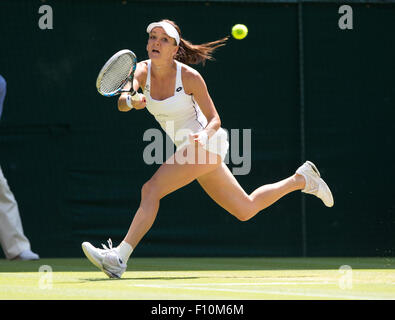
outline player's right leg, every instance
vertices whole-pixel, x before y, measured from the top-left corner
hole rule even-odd
[[[174,191],[190,183],[200,176],[204,175],[220,166],[222,161],[219,155],[215,155],[214,161],[208,161],[208,157],[213,155],[201,147],[191,145],[184,149],[178,151],[161,166],[152,177],[152,178],[143,185],[141,193],[141,201],[140,206],[136,213],[129,230],[124,240],[135,248],[139,242],[152,225],[156,217],[158,211],[160,199]],[[185,155],[188,151],[192,158],[189,163],[180,163],[179,159],[186,159],[179,155]],[[205,160],[198,164],[198,157]]]
[[[133,250],[148,231],[154,223],[159,207],[160,198],[161,199],[170,193],[190,183],[198,177],[216,169],[220,165],[222,161],[219,155],[215,155],[200,147],[194,145],[190,145],[178,151],[162,165],[159,168],[149,181],[144,184],[141,191],[141,200],[140,205],[134,217],[127,234],[122,243],[126,243]],[[96,248],[86,241],[82,245],[83,251],[90,261],[110,277],[120,278],[123,273],[126,269],[126,261],[131,252],[123,258],[118,248],[108,248],[100,249]],[[189,160],[185,164],[181,160]]]

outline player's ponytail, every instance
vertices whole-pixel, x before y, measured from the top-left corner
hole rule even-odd
[[[180,62],[188,65],[193,64],[197,64],[201,63],[204,65],[207,60],[214,60],[212,55],[215,50],[220,47],[224,46],[229,37],[226,37],[215,41],[202,44],[196,45],[182,38],[180,29],[174,22],[170,20],[165,19],[161,21],[167,22],[173,25],[176,29],[180,36],[180,40],[179,47],[178,51],[175,56],[174,59]]]
[[[188,65],[191,64],[197,64],[201,63],[204,65],[207,60],[214,60],[212,54],[216,48],[226,45],[224,43],[228,40],[228,36],[224,38],[219,40],[198,45],[195,45],[186,40],[181,38],[180,41],[179,49],[175,57],[175,59],[179,61]]]

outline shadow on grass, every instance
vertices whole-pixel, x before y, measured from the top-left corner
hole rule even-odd
[[[78,283],[79,283],[99,282],[104,281],[119,281],[136,280],[140,280],[138,281],[145,280],[191,280],[202,279],[199,277],[179,277],[176,276],[172,277],[122,277],[121,279],[109,278],[85,278],[79,279]],[[103,276],[105,276],[104,273]],[[65,283],[67,282],[62,282]],[[72,282],[75,283],[77,282]]]
[[[395,269],[395,258],[365,258],[346,257],[332,258],[325,257],[303,258],[228,258],[178,258],[131,258],[128,263],[127,271],[141,272],[184,271],[221,271],[254,270],[337,270],[342,266],[347,265],[354,269]],[[41,266],[50,266],[53,272],[91,272],[99,270],[94,266],[85,258],[54,258],[52,259],[42,259],[35,261],[11,261],[0,259],[0,272],[38,272]]]

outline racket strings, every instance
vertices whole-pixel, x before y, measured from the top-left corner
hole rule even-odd
[[[104,93],[111,93],[119,89],[123,85],[129,74],[134,62],[131,56],[127,54],[123,54],[115,59],[108,67],[104,72],[103,76],[100,83],[100,90]]]

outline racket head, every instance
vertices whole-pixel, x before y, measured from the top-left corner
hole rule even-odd
[[[105,64],[100,71],[97,78],[96,83],[96,87],[99,93],[104,96],[109,97],[117,95],[121,93],[123,88],[129,81],[133,83],[133,78],[137,63],[137,59],[135,54],[131,50],[125,49],[119,51],[112,56]]]

